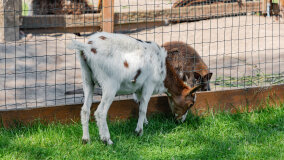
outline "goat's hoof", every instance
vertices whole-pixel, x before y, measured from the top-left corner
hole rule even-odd
[[[180,123],[184,123],[186,119],[186,117],[182,117],[180,120]]]
[[[137,134],[137,136],[142,136],[143,134],[143,129],[136,129],[135,131]]]
[[[107,145],[112,145],[113,143],[111,139],[102,139],[102,142]]]
[[[148,123],[147,119],[144,119],[144,124],[147,125],[148,125]]]
[[[82,144],[84,144],[84,145],[90,142],[90,140],[88,139],[82,139]]]

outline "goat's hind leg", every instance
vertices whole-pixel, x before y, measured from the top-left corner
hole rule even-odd
[[[83,130],[83,134],[82,141],[84,144],[88,143],[90,141],[89,130],[89,125],[90,109],[92,104],[93,92],[93,85],[88,83],[84,85],[84,92],[85,96],[84,105],[82,106],[81,113],[81,121]]]
[[[90,141],[89,130],[89,124],[90,110],[92,103],[93,95],[93,91],[94,85],[91,77],[92,73],[86,62],[83,56],[85,55],[81,55],[79,56],[81,67],[82,73],[83,87],[85,99],[84,97],[84,103],[81,110],[81,120],[83,132],[82,141],[85,144],[89,142]]]
[[[115,82],[110,82],[112,83],[104,83],[106,84],[102,86],[102,93],[103,93],[101,101],[96,111],[95,112],[95,116],[98,128],[99,128],[99,132],[101,140],[106,144],[110,145],[113,144],[112,140],[110,139],[110,135],[107,123],[107,114],[111,104],[112,103],[117,91],[119,87]]]

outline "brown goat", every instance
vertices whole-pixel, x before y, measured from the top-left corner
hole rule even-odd
[[[173,42],[167,42],[163,44],[163,46],[167,51],[168,53],[167,60],[174,68],[176,72],[182,80],[192,87],[197,83],[202,85],[201,91],[206,91],[210,90],[210,86],[209,81],[212,77],[212,73],[209,73],[209,70],[207,66],[199,55],[196,50],[189,45],[183,42],[175,41]]]
[[[54,15],[63,14],[79,14],[88,13],[92,11],[92,7],[88,5],[88,4],[87,0],[32,0],[32,6],[33,14],[36,15],[43,15],[56,14]]]

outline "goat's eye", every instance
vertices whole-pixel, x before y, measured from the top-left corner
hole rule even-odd
[[[193,103],[191,103],[188,105],[188,109],[190,109],[193,105]]]

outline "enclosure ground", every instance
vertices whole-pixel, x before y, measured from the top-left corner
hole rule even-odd
[[[195,48],[213,73],[212,84],[212,90],[218,90],[250,87],[255,86],[268,86],[274,84],[283,84],[284,78],[284,72],[283,68],[284,60],[284,50],[283,46],[284,38],[284,24],[272,18],[267,18],[255,15],[247,15],[243,16],[226,17],[193,22],[188,22],[168,25],[135,32],[127,33],[130,36],[144,40],[154,41],[161,45],[166,42],[171,41],[183,41],[189,44]],[[0,52],[5,54],[0,54],[0,110],[27,108],[68,104],[77,104],[82,102],[82,94],[76,95],[64,95],[66,91],[82,88],[82,82],[79,62],[75,57],[74,51],[66,48],[72,39],[78,39],[85,42],[89,36],[78,37],[73,34],[38,34],[30,37],[28,36],[24,37],[19,41],[11,43],[0,44]],[[101,97],[97,96],[93,101],[99,101]],[[129,97],[117,97],[117,99],[124,99]]]
[[[29,127],[18,126],[17,128],[7,130],[0,127],[0,159],[65,159],[284,159],[284,105],[277,106],[271,106],[267,108],[249,113],[241,113],[232,115],[225,112],[216,114],[209,114],[204,117],[189,116],[185,123],[177,125],[173,119],[160,115],[149,118],[149,123],[145,128],[143,137],[137,137],[134,132],[136,126],[137,118],[123,122],[110,123],[109,127],[111,136],[114,142],[114,146],[106,146],[99,141],[98,130],[94,122],[90,123],[90,132],[92,143],[85,145],[81,144],[82,129],[79,123],[67,125],[57,124],[44,125],[39,123]]]

